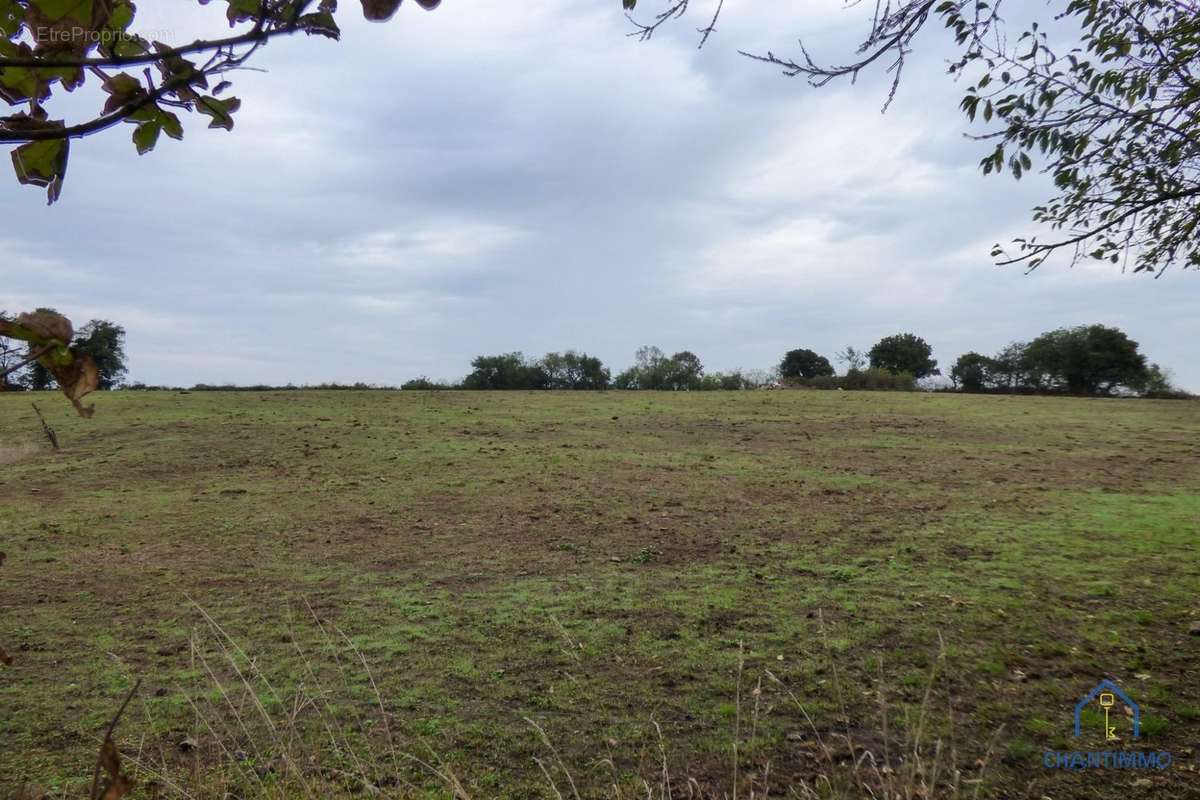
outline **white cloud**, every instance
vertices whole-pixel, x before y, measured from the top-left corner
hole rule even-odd
[[[427,221],[409,223],[406,227],[374,232],[339,243],[330,248],[329,255],[333,262],[341,266],[409,272],[451,268],[484,269],[486,259],[526,238],[526,232],[512,227],[482,222],[456,221]]]
[[[735,48],[793,54],[802,34],[817,55],[836,60],[853,50],[872,5],[844,10],[837,0],[728,3],[716,35],[698,52],[696,32],[716,0],[695,0],[691,14],[643,45],[631,39],[618,2],[531,0],[515,9],[479,0],[456,0],[427,15],[410,3],[387,25],[368,25],[345,3],[343,42],[299,38],[273,43],[234,81],[243,106],[232,134],[189,124],[184,142],[162,141],[154,154],[137,158],[126,126],[74,143],[63,201],[48,209],[40,192],[10,182],[0,201],[7,222],[0,271],[0,309],[53,305],[76,318],[110,317],[128,328],[132,376],[151,382],[399,381],[419,373],[452,378],[483,350],[584,348],[620,368],[643,342],[696,350],[710,368],[766,366],[793,345],[833,349],[909,328],[933,341],[943,365],[968,348],[989,352],[1005,342],[1083,320],[1121,324],[1186,385],[1200,389],[1200,371],[1190,351],[1200,326],[1189,304],[1190,273],[1153,281],[1103,268],[996,269],[987,255],[992,243],[1027,233],[1028,208],[1047,198],[1044,180],[980,179],[957,105],[962,89],[946,78],[937,31],[922,39],[892,109],[880,115],[889,76],[865,73],[857,86],[811,87],[736,55]],[[227,30],[220,8],[189,3],[140,8],[151,28],[176,28],[180,41]],[[347,314],[356,320],[353,340],[344,333]]]

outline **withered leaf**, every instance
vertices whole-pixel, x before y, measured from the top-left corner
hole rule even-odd
[[[124,775],[120,775],[107,786],[105,791],[102,796],[103,800],[119,800],[131,792],[134,785],[133,780]]]
[[[68,344],[73,337],[73,327],[69,319],[57,313],[42,311],[19,314],[15,322],[44,339],[54,339],[64,344]]]
[[[28,142],[13,150],[11,154],[14,170],[20,184],[47,188],[48,203],[53,204],[60,196],[69,156],[69,139],[52,139]]]
[[[85,406],[80,402],[82,398],[99,387],[100,379],[99,371],[92,356],[76,354],[68,365],[44,364],[54,376],[61,390],[67,397],[81,416],[89,419],[94,413],[94,406]]]
[[[105,739],[101,748],[98,761],[99,765],[107,775],[108,779],[102,790],[101,797],[105,800],[119,800],[131,792],[135,782],[126,775],[120,773],[120,755],[110,736]]]
[[[85,396],[99,387],[100,375],[96,364],[91,356],[77,352],[69,346],[74,334],[73,327],[67,318],[54,312],[40,311],[18,315],[15,321],[0,320],[0,335],[19,339],[28,342],[31,355],[37,354],[37,361],[54,375],[59,387],[72,403],[79,414],[84,417],[91,417],[95,409],[91,406],[83,406],[80,401]]]

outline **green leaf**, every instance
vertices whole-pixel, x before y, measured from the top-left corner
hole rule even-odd
[[[137,126],[134,131],[132,138],[139,155],[142,155],[153,150],[164,127],[157,121],[151,121]]]
[[[68,18],[86,25],[91,23],[93,12],[93,0],[32,0],[30,4],[48,21],[53,22]]]
[[[308,35],[320,35],[335,40],[340,40],[340,31],[332,14],[328,13],[315,13],[303,15],[299,18],[299,22]]]
[[[163,111],[160,116],[159,121],[164,132],[171,138],[178,140],[183,139],[183,130],[182,125],[178,117],[174,113]]]
[[[12,38],[21,29],[25,11],[15,0],[0,0],[0,34],[5,38]]]
[[[135,11],[133,4],[128,2],[121,2],[114,7],[106,25],[110,30],[126,31],[134,19]]]
[[[223,128],[227,130],[232,130],[234,123],[232,116],[240,107],[240,100],[235,97],[224,99],[208,96],[198,98],[195,110],[212,118],[208,128]]]
[[[69,156],[69,139],[52,139],[30,142],[15,149],[12,153],[13,164],[19,184],[47,187],[48,203],[52,204],[59,198]]]

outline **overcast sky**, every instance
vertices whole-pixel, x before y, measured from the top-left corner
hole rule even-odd
[[[231,135],[190,118],[183,143],[163,139],[154,153],[138,158],[126,126],[74,143],[63,200],[49,208],[39,190],[1,182],[0,310],[53,306],[77,321],[108,317],[127,328],[131,379],[157,384],[360,381],[394,384],[415,376],[461,378],[476,353],[585,349],[618,370],[642,343],[697,352],[708,370],[771,367],[788,348],[809,347],[830,356],[849,343],[864,348],[891,332],[914,331],[931,342],[944,371],[967,349],[991,354],[1007,343],[1061,326],[1097,322],[1122,327],[1187,388],[1200,391],[1198,275],[1176,272],[1158,280],[1109,268],[1050,262],[1032,274],[991,264],[990,245],[1031,231],[1028,209],[1049,196],[1044,180],[982,177],[957,104],[964,87],[945,75],[946,44],[939,29],[929,30],[890,110],[882,115],[886,76],[817,89],[736,55],[737,48],[795,54],[795,38],[805,36],[815,56],[845,61],[869,9],[843,10],[841,0],[738,0],[727,2],[721,26],[702,52],[696,46],[707,2],[645,44],[630,38],[619,0],[449,0],[429,14],[410,2],[388,24],[367,24],[351,0],[341,3],[342,42],[302,37],[270,44],[234,82],[243,106]],[[223,4],[176,3],[139,3],[140,27],[177,43],[224,30]]]

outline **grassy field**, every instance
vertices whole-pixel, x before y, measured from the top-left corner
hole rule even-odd
[[[1175,402],[794,391],[722,393],[304,393],[115,393],[99,396],[94,420],[73,419],[61,397],[37,397],[64,446],[51,453],[25,395],[0,395],[0,640],[15,660],[0,670],[0,797],[25,781],[64,791],[86,787],[104,726],[137,678],[142,682],[115,738],[147,780],[199,794],[224,780],[254,793],[301,775],[301,795],[378,786],[400,796],[446,797],[450,771],[474,797],[555,797],[550,779],[564,795],[636,797],[640,778],[659,796],[665,759],[674,797],[688,797],[688,778],[710,795],[758,792],[841,787],[861,759],[868,784],[911,773],[914,740],[925,768],[940,763],[942,789],[958,767],[963,797],[1200,797],[1200,713],[1200,603],[1200,404]],[[1073,704],[1105,676],[1117,681],[1141,707],[1143,738],[1118,744],[1172,752],[1170,770],[1070,773],[1042,767],[1044,749],[1103,749],[1100,720],[1089,709],[1084,739],[1072,739]]]

